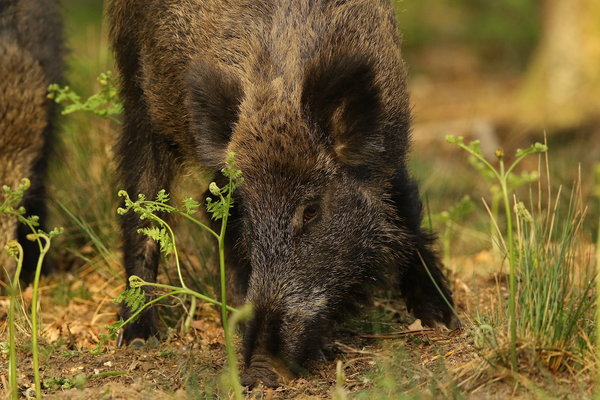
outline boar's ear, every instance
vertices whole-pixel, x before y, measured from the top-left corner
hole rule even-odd
[[[375,78],[372,64],[369,60],[351,56],[347,56],[325,61],[317,61],[308,68],[305,77],[302,98],[302,102],[310,120],[314,121],[326,136],[337,159],[350,166],[358,166],[367,162],[369,158],[378,153],[379,142],[377,132],[377,125],[381,108],[378,89],[375,84]]]
[[[243,97],[243,91],[239,79],[232,74],[204,60],[196,60],[189,69],[185,81],[187,92],[185,101],[190,120],[190,130],[196,144],[196,151],[201,162],[206,166],[213,169],[218,169],[222,168],[226,158],[226,149],[231,137],[234,126],[238,119],[239,107]]]

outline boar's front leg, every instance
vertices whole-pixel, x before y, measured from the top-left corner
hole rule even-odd
[[[411,179],[405,170],[400,170],[394,178],[392,198],[402,220],[402,228],[409,231],[413,240],[411,249],[406,264],[402,266],[400,288],[408,309],[426,325],[433,327],[438,323],[443,323],[450,329],[460,328],[460,323],[450,306],[454,306],[452,295],[445,277],[441,269],[441,264],[437,256],[431,247],[434,241],[434,235],[421,229],[422,213],[422,206],[417,186]]]
[[[125,79],[122,93],[125,107],[124,127],[118,146],[120,161],[119,167],[121,178],[126,190],[133,200],[142,192],[148,199],[153,199],[162,188],[169,192],[170,183],[175,176],[175,166],[178,165],[177,156],[174,146],[170,143],[152,127],[138,88],[133,85],[129,86]],[[150,226],[148,221],[140,220],[138,214],[129,211],[121,220],[124,260],[127,279],[134,274],[149,282],[156,282],[159,257],[159,246],[155,241],[139,233],[138,229]],[[125,326],[118,340],[118,345],[127,344],[137,338],[145,339],[158,334],[158,315],[156,309],[151,307],[143,312],[136,321]],[[131,315],[129,309],[123,305],[121,316],[125,320]],[[158,215],[163,219],[168,219],[168,215]]]

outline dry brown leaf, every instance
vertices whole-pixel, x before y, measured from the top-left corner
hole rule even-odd
[[[420,319],[416,319],[413,323],[408,326],[408,330],[413,331],[419,331],[424,329],[424,328]]]

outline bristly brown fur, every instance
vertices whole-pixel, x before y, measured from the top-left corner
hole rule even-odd
[[[456,324],[455,317],[428,277],[423,261],[451,304],[452,298],[431,245],[431,236],[421,230],[421,206],[417,188],[405,170],[410,132],[409,99],[394,12],[389,0],[288,0],[233,0],[225,3],[219,0],[109,0],[112,43],[123,79],[121,92],[125,105],[124,129],[119,144],[121,177],[129,194],[144,193],[150,197],[169,186],[184,162],[198,163],[218,174],[228,152],[233,151],[246,180],[238,190],[228,237],[229,270],[241,299],[253,303],[257,318],[246,326],[244,343],[246,360],[245,385],[259,381],[276,386],[275,359],[282,359],[291,367],[301,365],[318,354],[323,335],[334,321],[368,299],[372,286],[399,278],[401,291],[410,309],[426,323]],[[156,243],[135,233],[144,223],[128,215],[122,220],[126,272],[155,280],[158,257]],[[123,330],[124,341],[157,333],[154,310]]]
[[[30,178],[31,188],[27,191],[23,204],[29,214],[39,215],[42,225],[46,214],[44,181],[48,148],[54,128],[55,108],[52,101],[46,98],[48,84],[62,82],[63,66],[63,48],[62,25],[58,0],[1,0],[0,6],[0,184],[15,188],[22,178]],[[0,215],[0,249],[10,240],[18,238],[25,251],[22,277],[26,282],[35,269],[39,252],[36,244],[25,238],[28,228],[17,224],[15,219]],[[0,250],[0,268],[5,267],[11,277],[14,270],[14,263],[4,251]],[[2,272],[0,281],[4,281],[6,275]]]

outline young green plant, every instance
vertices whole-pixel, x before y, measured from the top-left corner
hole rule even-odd
[[[9,388],[9,395],[11,399],[18,399],[17,367],[16,344],[15,336],[16,332],[15,316],[16,310],[16,305],[18,301],[18,291],[20,275],[23,259],[23,251],[21,245],[16,241],[12,240],[6,245],[4,250],[17,261],[17,265],[12,282],[10,282],[9,293],[10,297],[9,302],[8,320],[9,340],[8,348],[9,354],[9,380],[8,384]]]
[[[469,158],[469,162],[488,183],[490,195],[490,203],[489,207],[491,216],[490,225],[490,236],[495,254],[500,254],[500,243],[502,240],[502,236],[498,231],[496,222],[500,220],[500,210],[503,200],[503,191],[497,175],[494,170],[489,168],[489,164],[482,162],[480,157],[471,154]],[[513,172],[506,175],[506,192],[513,193],[521,186],[535,182],[539,179],[539,173],[536,171],[523,171],[519,173]],[[478,151],[479,142],[475,141],[468,145],[468,147],[473,146],[474,150]],[[497,156],[503,152],[501,151],[495,155]]]
[[[237,167],[234,158],[234,153],[229,153],[227,160],[227,165],[221,172],[228,179],[228,183],[221,188],[213,181],[209,186],[209,190],[216,200],[210,197],[206,199],[206,208],[212,219],[221,221],[221,226],[218,232],[191,216],[197,212],[200,204],[191,198],[184,200],[182,209],[169,205],[169,196],[163,189],[158,193],[155,200],[147,200],[143,194],[138,195],[138,199],[134,202],[126,191],[120,191],[118,195],[124,198],[124,206],[118,209],[118,214],[123,215],[131,211],[140,215],[140,219],[152,221],[152,226],[145,228],[141,228],[138,232],[147,236],[158,242],[163,253],[174,256],[177,271],[181,287],[148,282],[134,275],[129,278],[129,289],[115,300],[124,303],[131,309],[132,314],[127,320],[118,322],[117,326],[112,327],[113,333],[139,316],[144,309],[170,296],[179,295],[188,295],[192,297],[191,305],[184,327],[189,328],[194,312],[196,298],[221,307],[222,320],[230,369],[237,376],[235,352],[233,345],[232,329],[228,323],[227,312],[236,310],[227,305],[225,262],[225,235],[230,210],[234,203],[232,195],[235,190],[243,181],[242,173]],[[175,213],[196,224],[217,239],[218,245],[221,298],[220,302],[188,288],[183,278],[174,233],[170,226],[159,214],[168,214]],[[151,287],[169,291],[147,302],[141,287]],[[239,387],[239,377],[232,381],[236,398],[241,398],[241,391]]]
[[[579,363],[587,357],[587,351],[591,350],[588,338],[593,336],[593,308],[595,300],[592,294],[594,280],[591,259],[582,245],[585,241],[582,228],[586,212],[582,206],[580,187],[578,183],[568,198],[567,205],[562,199],[562,189],[552,197],[548,186],[548,198],[552,200],[548,211],[541,209],[541,205],[532,195],[527,208],[523,202],[519,202],[515,205],[516,239],[519,264],[517,290],[517,327],[520,337],[533,341],[536,352],[546,366],[552,371],[562,370],[570,364]]]
[[[6,186],[2,187],[4,200],[0,207],[0,213],[16,219],[27,226],[32,233],[27,235],[27,239],[37,242],[40,252],[37,262],[34,278],[31,310],[32,336],[32,353],[34,380],[36,398],[41,400],[41,385],[39,368],[38,325],[39,291],[39,282],[43,263],[53,238],[63,231],[56,228],[49,232],[45,232],[39,228],[39,217],[31,215],[27,216],[25,208],[19,205],[22,201],[25,192],[30,186],[30,181],[25,177],[15,189]],[[18,398],[16,377],[17,363],[16,359],[15,324],[15,307],[18,300],[18,288],[23,259],[23,249],[17,241],[10,241],[7,245],[5,250],[14,258],[17,264],[14,275],[11,281],[9,276],[10,288],[9,321],[9,376],[10,394],[13,399]]]
[[[547,151],[547,146],[538,142],[526,149],[520,149],[516,151],[515,160],[507,167],[505,164],[505,158],[504,151],[500,149],[496,151],[496,155],[498,162],[498,167],[496,167],[484,157],[480,147],[479,141],[473,141],[468,145],[464,143],[463,136],[455,137],[450,135],[445,138],[448,142],[456,145],[469,153],[482,166],[481,170],[493,176],[500,188],[501,198],[504,207],[506,228],[506,238],[503,242],[508,254],[509,272],[509,300],[508,305],[509,321],[510,343],[510,364],[513,371],[517,371],[517,355],[516,348],[517,336],[516,313],[516,277],[518,260],[515,245],[515,234],[513,226],[514,219],[512,207],[510,206],[511,190],[509,182],[516,166],[528,156],[530,155]],[[498,235],[503,236],[498,231]]]
[[[99,92],[92,95],[82,102],[81,97],[68,86],[61,86],[57,84],[50,84],[48,88],[48,98],[53,99],[55,102],[64,106],[62,114],[67,115],[79,111],[83,111],[90,112],[100,117],[107,118],[119,123],[119,121],[112,116],[121,114],[123,110],[122,104],[118,96],[118,79],[113,76],[111,70],[100,74],[97,79],[102,88]]]

